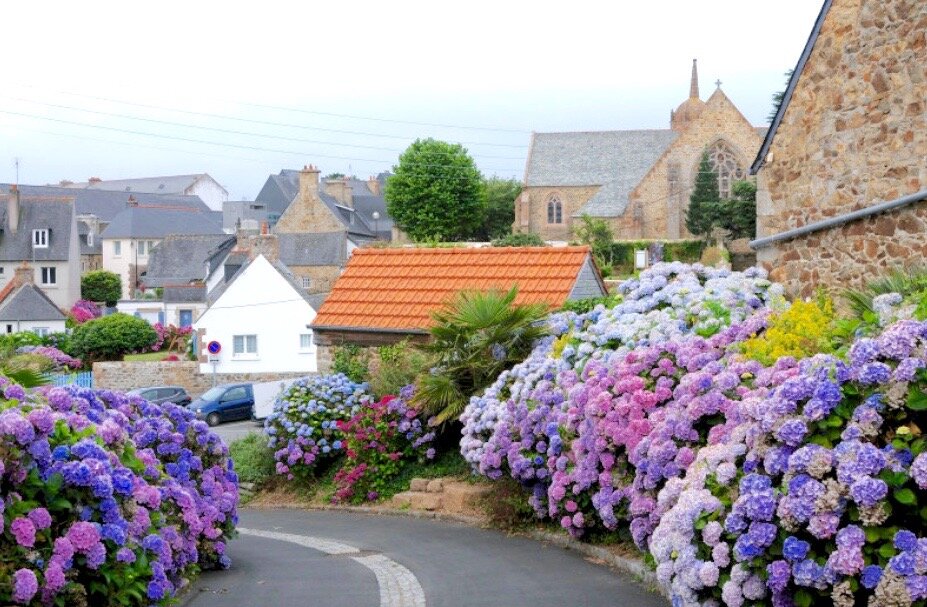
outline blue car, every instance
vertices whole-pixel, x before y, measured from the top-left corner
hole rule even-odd
[[[254,403],[252,386],[249,382],[241,384],[229,384],[213,387],[191,403],[188,407],[194,411],[198,419],[205,420],[210,427],[223,422],[252,419]]]

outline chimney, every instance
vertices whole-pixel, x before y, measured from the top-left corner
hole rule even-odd
[[[320,170],[312,165],[304,166],[304,169],[299,172],[299,191],[300,197],[306,198],[310,196],[312,192],[318,192]]]
[[[14,273],[13,281],[14,289],[27,284],[34,285],[35,283],[34,270],[27,262],[23,261],[21,265],[15,268]]]
[[[367,181],[367,186],[371,193],[375,196],[380,196],[380,183],[375,176],[370,176]]]
[[[7,203],[8,226],[12,234],[18,231],[21,210],[21,205],[20,192],[17,186],[13,185],[10,189],[10,194]]]
[[[88,180],[88,184],[94,184],[102,182],[102,179],[98,177],[90,177]]]
[[[334,197],[341,205],[353,208],[353,189],[349,184],[348,177],[332,179],[325,181],[325,193],[330,196]]]
[[[132,195],[130,194],[127,201],[127,207],[138,207],[138,202],[136,198]]]
[[[262,223],[261,221],[261,227],[260,232],[261,236],[265,236],[269,235],[269,225],[267,221],[263,221]]]

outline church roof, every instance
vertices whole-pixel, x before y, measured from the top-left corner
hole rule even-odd
[[[668,129],[588,132],[538,133],[533,134],[526,173],[526,185],[543,187],[572,186],[604,186],[580,211],[597,217],[620,216],[627,205],[628,196],[663,153],[678,138],[678,133]]]

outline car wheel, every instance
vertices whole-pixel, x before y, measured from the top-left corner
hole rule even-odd
[[[220,416],[216,413],[211,413],[206,417],[206,421],[209,426],[214,426],[218,425],[220,421]]]

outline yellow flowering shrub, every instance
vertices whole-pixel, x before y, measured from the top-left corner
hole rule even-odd
[[[755,360],[767,366],[773,365],[779,357],[790,356],[799,359],[819,353],[832,353],[834,349],[833,343],[836,330],[835,315],[832,301],[826,297],[815,301],[804,302],[800,301],[794,302],[789,308],[770,317],[767,329],[761,334],[744,342],[741,346],[741,351],[746,358]]]

